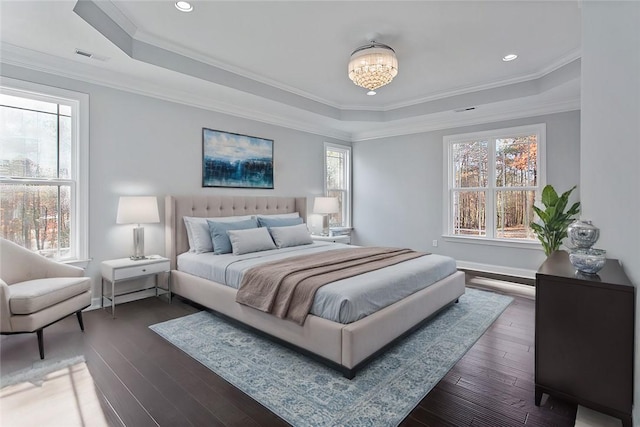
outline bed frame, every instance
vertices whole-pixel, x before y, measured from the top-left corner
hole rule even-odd
[[[276,317],[235,302],[236,289],[176,270],[176,256],[189,250],[183,216],[207,217],[289,213],[297,212],[306,220],[307,208],[306,198],[230,196],[167,196],[165,201],[166,255],[171,260],[171,291],[176,294],[259,331],[339,370],[346,378],[353,378],[356,372],[389,346],[395,340],[406,335],[424,321],[459,298],[464,292],[465,286],[464,273],[459,271],[377,312],[350,324],[341,324],[312,315],[308,316],[303,326]]]

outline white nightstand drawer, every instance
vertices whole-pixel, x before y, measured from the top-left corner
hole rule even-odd
[[[143,276],[149,274],[154,274],[170,270],[169,261],[155,263],[115,269],[113,274],[116,281],[121,280],[128,278]]]
[[[316,241],[320,241],[337,243],[350,244],[351,239],[350,235],[328,236],[321,236],[315,235],[311,235],[312,240]]]

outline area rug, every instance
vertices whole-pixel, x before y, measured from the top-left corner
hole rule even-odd
[[[294,426],[397,426],[465,353],[512,301],[510,297],[468,288],[459,302],[444,310],[415,332],[401,341],[357,374],[353,380],[346,379],[339,373],[297,353],[232,324],[206,311],[150,326],[151,329]]]

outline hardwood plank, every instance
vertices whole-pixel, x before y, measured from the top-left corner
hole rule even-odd
[[[410,420],[411,424],[407,424],[406,426],[413,426],[420,427],[424,426],[433,427],[457,427],[461,424],[455,424],[448,421],[444,419],[440,416],[424,409],[418,406],[399,426],[405,426],[405,421]]]
[[[118,417],[124,425],[145,427],[157,426],[157,424],[147,411],[126,386],[122,382],[101,357],[91,348],[88,345],[84,350],[84,354],[87,366],[97,387],[101,392],[108,404],[107,408],[103,407],[103,411],[109,413],[111,409],[116,412]]]
[[[97,389],[104,399],[103,412],[112,425],[152,426],[157,425],[205,425],[282,427],[289,424],[204,366],[148,329],[149,325],[197,312],[197,308],[176,298],[172,305],[156,297],[118,305],[116,320],[104,309],[85,313],[86,334],[76,335],[77,323],[63,321],[51,328],[51,339],[63,341],[65,346],[77,347],[80,354],[84,354]],[[545,397],[540,407],[534,406],[533,361],[534,353],[532,330],[535,308],[534,302],[516,297],[513,302],[472,348],[443,378],[400,425],[407,427],[500,426],[573,426],[576,405]],[[15,347],[0,349],[4,361],[34,350],[32,342],[23,337],[17,339]],[[65,337],[72,329],[75,339]]]
[[[447,392],[438,386],[437,390],[433,390],[426,398],[427,400],[437,404],[438,412],[434,412],[447,421],[459,425],[471,425],[474,419],[480,420],[494,427],[503,427],[522,426],[524,423],[502,415],[491,409],[488,409],[460,397]],[[424,405],[420,404],[423,409],[427,409]]]
[[[453,385],[442,381],[438,387],[442,390],[492,412],[496,415],[500,415],[505,419],[509,418],[521,424],[525,423],[527,412],[515,405],[511,405],[504,401],[493,398],[490,394],[476,393],[463,387],[457,385]]]
[[[152,382],[147,381],[116,349],[108,343],[104,344],[94,348],[114,372],[123,384],[127,387],[158,425],[179,425],[188,426],[193,424],[184,418],[176,406],[161,394]]]

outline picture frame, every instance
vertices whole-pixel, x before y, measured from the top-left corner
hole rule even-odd
[[[202,187],[250,188],[255,189],[274,189],[273,163],[273,152],[274,140],[223,131],[203,128],[202,135]]]

